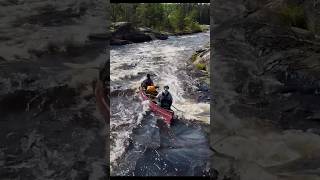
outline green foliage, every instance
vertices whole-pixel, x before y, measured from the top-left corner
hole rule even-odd
[[[191,17],[190,16],[186,16],[184,19],[184,31],[189,32],[193,31],[192,30],[192,24],[194,23]]]
[[[197,22],[193,22],[189,24],[189,28],[191,32],[201,32],[202,30],[202,29],[199,23]]]
[[[298,27],[306,29],[307,28],[305,16],[303,7],[298,5],[287,5],[280,10],[280,14],[283,21],[286,25]]]
[[[200,70],[206,70],[206,65],[201,63],[197,63],[199,64],[196,64],[196,68]]]
[[[198,10],[194,8],[192,11],[188,12],[184,12],[184,10],[182,6],[177,6],[175,10],[170,13],[168,17],[170,24],[173,28],[175,33],[176,32],[199,32],[202,30],[200,25],[197,21],[198,14],[199,14]]]
[[[197,54],[195,52],[191,57],[191,61],[194,62],[197,58]]]
[[[170,13],[168,17],[169,21],[169,22],[171,26],[174,30],[174,32],[179,32],[183,30],[184,24],[184,16],[182,11],[180,7],[178,7],[178,8]]]
[[[137,7],[135,13],[136,14],[135,16],[139,21],[136,23],[140,26],[144,26],[153,28],[159,30],[162,25],[161,23],[163,22],[164,16],[163,9],[162,5],[157,3],[153,4],[149,4],[142,4],[138,6]]]
[[[209,9],[209,4],[199,3],[161,3],[145,3],[135,4],[131,3],[126,4],[120,3],[122,4],[111,4],[111,20],[114,22],[120,21],[124,21],[133,22],[134,25],[139,26],[144,26],[149,27],[155,29],[159,31],[165,31],[177,33],[184,32],[198,32],[202,30],[199,22],[210,24]]]

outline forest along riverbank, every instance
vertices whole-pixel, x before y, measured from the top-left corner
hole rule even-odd
[[[164,32],[159,32],[147,27],[135,27],[134,23],[128,22],[116,22],[111,24],[110,32],[111,34],[111,38],[110,45],[123,45],[127,44],[136,43],[146,42],[159,39],[160,40],[164,40],[168,39],[169,36],[173,36],[173,35],[177,36],[182,35],[192,34],[201,32],[205,32],[209,30],[209,25],[200,25],[201,29],[196,30],[187,32],[174,33]]]
[[[110,135],[111,147],[110,151],[111,171],[111,175],[206,175],[210,174],[209,160],[212,154],[208,144],[209,140],[205,130],[209,125],[210,106],[208,101],[197,99],[189,96],[192,89],[195,93],[198,89],[198,85],[197,78],[192,77],[186,70],[194,51],[202,48],[209,43],[209,32],[204,32],[190,35],[180,36],[169,36],[167,40],[156,40],[144,43],[130,44],[119,46],[113,46],[111,49],[110,61],[111,67],[110,75],[111,97],[111,116],[110,127],[111,131]],[[165,129],[161,120],[148,111],[146,105],[140,101],[135,92],[147,73],[151,73],[153,81],[161,87],[168,84],[174,100],[173,105],[183,112],[175,111],[179,118],[169,130]],[[189,91],[186,91],[186,86],[189,86]]]
[[[139,42],[149,41],[153,39],[167,39],[168,35],[179,35],[190,34],[204,31],[204,29],[208,30],[210,22],[210,3],[128,3],[116,4],[112,3],[110,6],[110,20],[112,21],[111,28],[112,37],[111,44],[117,44],[117,45]],[[126,26],[128,23],[135,27],[128,31],[128,27],[125,33],[122,31],[118,31],[121,33],[116,33],[119,29],[119,25],[122,26],[125,22]]]

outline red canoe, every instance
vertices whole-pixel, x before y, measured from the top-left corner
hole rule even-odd
[[[166,109],[162,108],[158,105],[152,101],[150,99],[140,87],[139,93],[143,101],[148,100],[150,101],[149,106],[151,110],[152,111],[157,115],[162,117],[167,124],[170,125],[171,123],[173,118],[174,112]]]

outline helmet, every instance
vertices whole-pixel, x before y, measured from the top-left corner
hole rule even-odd
[[[168,84],[167,86],[166,84],[164,87],[165,90],[168,90],[169,88]]]

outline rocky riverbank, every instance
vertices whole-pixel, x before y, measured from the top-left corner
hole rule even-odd
[[[110,44],[113,45],[121,45],[133,43],[137,43],[151,41],[157,39],[164,40],[168,38],[168,35],[153,31],[152,29],[148,28],[135,28],[132,23],[126,22],[116,22],[118,23],[113,23],[111,26],[111,39]]]
[[[190,31],[186,31],[174,33],[166,33],[173,36],[175,36],[188,35],[197,33],[209,31],[210,30],[210,26],[208,25],[200,25],[201,29],[192,30]]]
[[[205,47],[198,50],[191,56],[191,58],[187,60],[186,65],[186,71],[188,75],[194,79],[195,79],[197,86],[196,84],[196,89],[190,87],[186,84],[184,85],[185,91],[187,91],[189,95],[193,96],[193,99],[195,99],[199,102],[205,102],[209,103],[210,101],[211,94],[210,83],[210,49],[209,45],[206,45]]]
[[[211,131],[211,145],[216,153],[212,161],[212,165],[219,173],[219,179],[272,180],[286,180],[299,179],[310,180],[319,179],[319,162],[320,138],[319,134],[320,126],[319,116],[320,108],[319,89],[320,91],[319,70],[320,44],[313,29],[302,28],[311,25],[306,21],[307,26],[299,26],[305,23],[296,23],[287,18],[294,14],[298,14],[305,7],[303,3],[309,3],[312,1],[264,1],[252,0],[248,1],[218,0],[213,2],[211,13],[212,23],[215,27],[212,31],[212,41],[214,45],[212,49],[212,85],[215,102],[212,108],[213,120]],[[306,6],[314,10],[319,6]],[[312,18],[308,15],[301,20]],[[289,7],[287,3],[295,3]]]
[[[146,42],[154,40],[164,40],[168,39],[169,36],[178,36],[192,34],[202,32],[210,30],[209,29],[208,25],[202,25],[201,28],[203,30],[196,30],[188,32],[184,32],[174,33],[165,32],[161,33],[153,30],[153,29],[145,27],[134,27],[133,23],[127,22],[117,22],[111,24],[111,28],[110,32],[111,36],[110,45],[123,45],[127,44],[136,43]],[[101,37],[99,38],[105,38],[103,37],[99,36]]]

